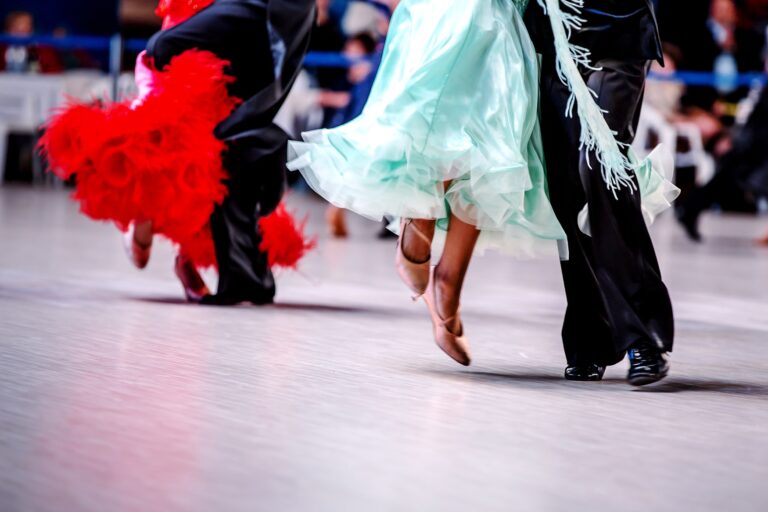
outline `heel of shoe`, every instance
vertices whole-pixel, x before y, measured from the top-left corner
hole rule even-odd
[[[402,241],[406,228],[410,226],[419,237],[427,244],[431,244],[431,240],[414,226],[411,226],[411,219],[403,219],[401,222],[400,237],[398,241],[395,263],[398,274],[402,280],[414,294],[413,299],[415,301],[424,294],[429,283],[431,263],[429,259],[424,262],[414,262],[408,259],[403,251]]]

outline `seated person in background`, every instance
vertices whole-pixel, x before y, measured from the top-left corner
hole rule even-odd
[[[367,0],[355,0],[350,2],[342,21],[344,31],[348,34],[354,34],[367,33],[377,39],[382,38],[387,34],[391,13],[400,0],[381,0],[374,2]]]
[[[369,35],[363,33],[352,37],[345,43],[342,54],[351,59],[365,59],[352,65],[348,70],[342,70],[346,91],[340,91],[313,87],[311,76],[306,71],[302,71],[276,118],[275,122],[293,138],[300,138],[302,132],[319,128],[325,125],[335,126],[345,121],[337,122],[336,119],[349,108],[351,95],[349,89],[355,90],[358,83],[366,80],[371,71],[371,62],[367,59],[376,50],[376,43]],[[326,110],[334,111],[334,117],[328,121],[322,119]],[[324,113],[317,120],[317,112],[320,108]],[[363,105],[367,97],[367,93],[363,101]]]
[[[765,144],[768,139],[768,87],[764,87],[760,97],[745,125],[736,130],[731,148],[718,161],[716,175],[707,185],[690,193],[686,199],[677,209],[678,218],[690,238],[695,241],[701,240],[698,224],[700,214],[715,204],[722,204],[732,198],[746,195],[768,197],[768,153],[765,149]]]
[[[0,70],[21,73],[29,71],[31,59],[30,48],[23,45],[0,45]],[[4,34],[17,37],[28,37],[34,34],[34,23],[32,15],[27,12],[18,11],[9,13],[6,17],[4,27]]]
[[[717,77],[717,86],[689,86],[682,100],[683,108],[694,114],[708,113],[720,119],[726,126],[732,124],[736,108],[736,104],[748,94],[748,87],[739,87],[736,81],[739,73],[758,71],[763,70],[762,55],[764,36],[741,21],[736,4],[733,0],[711,0],[709,15],[706,24],[697,29],[693,29],[685,40],[680,43],[683,57],[680,67],[692,71],[713,72]],[[727,143],[717,146],[718,138],[710,138],[710,147],[714,149],[716,156],[723,153],[729,148]],[[726,135],[721,130],[720,135]]]
[[[0,45],[0,71],[6,71],[20,73],[32,72],[57,73],[64,70],[57,51],[49,46],[35,44],[33,45]],[[16,11],[8,14],[5,20],[4,33],[11,36],[23,38],[34,36],[34,19],[31,13],[24,11]]]
[[[704,144],[719,136],[723,128],[722,124],[718,118],[710,112],[697,107],[682,108],[681,100],[686,93],[686,85],[680,82],[669,80],[651,80],[646,84],[645,104],[651,107],[659,113],[670,123],[691,123],[696,125],[701,133]],[[676,46],[667,43],[663,44],[664,68],[657,62],[653,63],[651,69],[653,73],[662,77],[672,75],[679,70],[679,64],[682,59],[682,53]]]

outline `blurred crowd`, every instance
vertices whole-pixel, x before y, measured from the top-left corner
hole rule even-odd
[[[759,142],[768,138],[768,91],[763,82],[742,80],[749,74],[758,75],[768,71],[768,0],[711,0],[707,2],[678,2],[661,0],[659,10],[665,58],[664,68],[656,62],[652,70],[660,78],[683,71],[683,81],[652,80],[648,82],[644,112],[645,119],[659,117],[673,133],[677,167],[676,182],[684,192],[676,204],[678,217],[691,239],[699,241],[698,216],[714,205],[727,210],[755,212],[768,210],[768,150]],[[695,79],[704,77],[689,72],[711,73],[709,83],[700,83]],[[703,149],[698,157],[688,158],[697,152],[697,148]]]
[[[354,117],[361,111],[377,67],[388,29],[390,15],[400,0],[389,0],[375,3],[351,0],[345,1],[317,0],[317,20],[310,43],[310,52],[326,55],[340,54],[352,64],[345,68],[344,60],[322,66],[308,65],[298,80],[277,122],[293,136],[299,136],[302,131],[339,125]]]
[[[749,97],[751,86],[738,83],[739,74],[765,71],[768,64],[765,45],[768,14],[768,1],[738,3],[734,0],[711,0],[708,11],[702,12],[702,7],[706,8],[706,2],[690,2],[667,22],[662,17],[662,36],[665,41],[664,47],[665,61],[664,67],[657,63],[652,70],[659,75],[672,74],[679,70],[715,73],[715,83],[711,85],[685,85],[680,82],[650,82],[647,95],[647,104],[674,122],[689,122],[697,125],[706,146],[717,156],[721,155],[730,147],[728,128],[745,117],[744,110],[739,110],[740,103]],[[702,4],[698,8],[692,4]]]

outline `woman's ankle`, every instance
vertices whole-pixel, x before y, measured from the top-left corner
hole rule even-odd
[[[434,235],[435,221],[431,220],[414,219],[404,226],[401,236],[402,251],[406,258],[413,263],[423,263],[431,260],[431,241]]]
[[[460,305],[460,296],[461,290],[457,279],[452,275],[442,270],[437,266],[433,275],[438,312],[444,320],[452,320],[447,327],[453,332],[460,327],[460,322],[458,318],[458,313]]]

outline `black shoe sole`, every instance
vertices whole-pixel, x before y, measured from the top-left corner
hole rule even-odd
[[[569,376],[566,372],[564,375],[565,380],[573,381],[578,382],[596,382],[602,380],[605,372],[605,367],[599,371],[599,375],[593,377]]]
[[[635,375],[628,377],[628,382],[630,385],[638,387],[658,382],[663,379],[668,375],[668,371],[663,373],[655,374],[641,374]]]
[[[259,306],[270,305],[274,303],[274,298],[246,298],[222,297],[215,295],[209,295],[202,298],[198,303],[199,304],[205,306],[223,307],[236,306],[240,304],[249,304]]]

